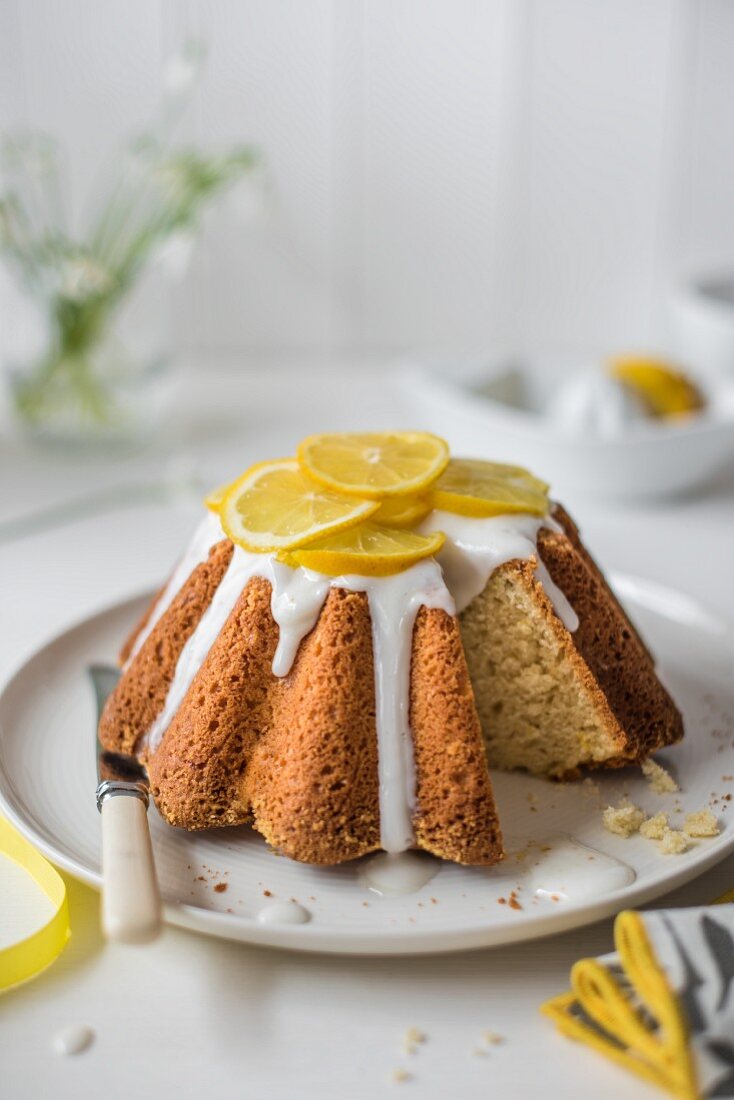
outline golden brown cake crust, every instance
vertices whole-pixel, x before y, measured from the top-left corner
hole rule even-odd
[[[291,672],[280,680],[271,668],[279,633],[270,609],[270,583],[255,577],[248,583],[160,743],[147,761],[152,793],[162,815],[172,824],[193,830],[252,821],[268,842],[294,860],[331,865],[380,849],[380,832],[374,674],[369,606],[365,593],[331,590],[315,628],[301,644]],[[460,863],[492,863],[502,857],[501,840],[475,707],[456,621],[441,611],[420,609],[412,645],[411,715],[417,767],[416,845]],[[229,561],[220,544],[211,554],[217,570],[198,568],[149,637],[110,700],[103,719],[106,745],[126,751],[164,706],[165,690],[150,695],[150,676],[164,678],[166,692],[179,653],[196,624],[183,615],[184,607],[200,618],[211,599],[210,587]],[[163,649],[167,661],[153,664]]]
[[[126,664],[133,650],[138,638],[147,626],[155,608],[167,585],[165,585],[156,591],[146,608],[143,614],[134,627],[124,642],[118,654],[118,662],[121,667]]]
[[[192,829],[243,823],[251,814],[255,826],[271,845],[292,858],[309,863],[333,865],[380,849],[378,773],[374,675],[369,607],[365,593],[331,590],[315,628],[302,643],[290,674],[279,680],[270,670],[279,632],[270,612],[270,583],[256,578],[249,582],[148,766],[152,789],[158,808],[170,823]],[[501,843],[478,723],[455,620],[442,613],[421,611],[413,645],[416,681],[411,700],[418,767],[417,845],[462,863],[491,863],[501,858]],[[442,773],[446,785],[437,796],[429,768]],[[455,750],[438,765],[446,737]]]
[[[580,624],[573,636],[573,646],[584,660],[598,685],[600,693],[624,734],[624,745],[617,756],[604,761],[604,767],[620,766],[644,759],[654,751],[678,741],[684,736],[682,716],[656,674],[653,659],[592,558],[581,542],[577,528],[564,510],[556,504],[553,516],[563,529],[563,535],[545,528],[539,533],[538,551],[551,577],[573,606]]]
[[[245,791],[253,810],[256,827],[274,847],[299,860],[321,864],[335,864],[380,848],[377,741],[375,727],[375,696],[370,617],[365,594],[335,589],[330,592],[316,626],[301,646],[290,674],[281,680],[272,678],[272,713],[256,744],[245,775]],[[272,622],[273,637],[277,637],[277,626]]]
[[[231,559],[233,548],[231,541],[223,540],[212,548],[206,561],[199,564],[174,598],[170,606],[155,626],[107,701],[99,724],[99,736],[104,747],[110,750],[131,754],[163,707],[180,653],[209,605]]]
[[[466,864],[492,864],[503,858],[502,840],[486,762],[484,745],[457,620],[442,610],[422,607],[418,613],[413,636],[411,674],[410,719],[415,756],[417,804],[414,826],[418,846],[439,857]]]
[[[201,667],[157,749],[151,753],[147,762],[152,792],[160,812],[172,824],[192,829],[241,824],[251,817],[243,786],[245,768],[259,733],[271,719],[271,689],[274,678],[270,668],[277,642],[277,632],[271,628],[270,585],[256,578],[247,585]]]

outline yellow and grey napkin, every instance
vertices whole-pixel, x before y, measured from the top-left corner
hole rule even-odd
[[[617,916],[614,929],[616,952],[594,959],[584,959],[575,964],[571,973],[572,990],[544,1004],[543,1009],[564,1034],[589,1045],[628,1069],[684,1100],[734,1097],[734,904],[722,904],[712,907],[644,912],[624,911]],[[734,891],[720,901],[734,903]]]

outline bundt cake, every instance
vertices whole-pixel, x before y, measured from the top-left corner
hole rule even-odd
[[[299,447],[298,458],[259,464],[207,500],[209,511],[173,574],[123,648],[121,677],[102,714],[99,736],[107,749],[137,754],[147,766],[155,804],[168,823],[191,830],[250,822],[275,849],[299,861],[332,865],[381,849],[395,853],[413,846],[463,864],[491,864],[502,858],[502,841],[488,768],[521,769],[554,778],[576,778],[586,768],[617,767],[641,760],[682,737],[682,718],[655,673],[653,659],[586,550],[568,514],[547,499],[547,486],[520,468],[450,458],[444,442],[424,433],[310,437]]]

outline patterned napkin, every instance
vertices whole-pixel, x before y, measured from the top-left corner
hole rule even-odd
[[[721,904],[716,907],[641,912],[625,911],[617,916],[614,928],[616,952],[594,959],[582,959],[571,971],[572,990],[548,1002],[542,1009],[566,1035],[592,1046],[623,1066],[683,1099],[734,1097],[734,904]],[[734,903],[734,890],[718,901]]]

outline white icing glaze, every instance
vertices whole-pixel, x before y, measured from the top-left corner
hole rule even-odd
[[[207,559],[210,549],[219,541],[225,537],[218,516],[207,510],[207,514],[198,527],[156,604],[143,629],[140,631],[125,665],[126,670],[140,650],[155,626],[172,602],[175,596],[197,566]]]
[[[374,654],[381,846],[388,853],[400,853],[413,844],[412,815],[415,803],[415,772],[412,739],[409,726],[410,672],[413,628],[419,607],[440,608],[453,615],[455,610],[454,602],[445,584],[438,563],[432,559],[427,559],[398,574],[381,578],[350,576],[334,578],[333,585],[367,593],[370,611]]]
[[[87,1049],[91,1044],[94,1038],[94,1031],[86,1025],[72,1025],[62,1029],[53,1037],[51,1045],[53,1050],[60,1055],[76,1055]]]
[[[634,870],[627,864],[580,842],[571,836],[561,834],[544,840],[543,845],[551,850],[541,852],[528,871],[523,885],[539,897],[576,901],[602,896],[608,892],[620,889],[634,881],[636,877]]]
[[[277,676],[285,676],[291,669],[300,643],[316,623],[331,586],[331,578],[302,569],[294,570],[273,560],[270,565],[273,588],[271,600],[272,615],[279,627],[279,639],[272,666],[273,673]]]
[[[237,545],[227,570],[206,612],[181,652],[165,703],[143,741],[149,751],[155,751],[246,585],[255,576],[271,583],[271,610],[280,632],[272,667],[275,676],[288,675],[302,640],[315,626],[331,587],[365,592],[369,603],[374,657],[381,845],[387,853],[401,853],[413,844],[412,816],[415,804],[415,771],[412,740],[409,725],[410,666],[414,623],[421,606],[443,610],[452,615],[464,609],[485,586],[493,570],[510,559],[536,559],[535,573],[569,631],[577,628],[578,621],[567,600],[551,580],[537,553],[537,533],[542,526],[558,529],[552,518],[518,514],[478,520],[434,511],[419,528],[426,534],[440,529],[448,537],[437,559],[427,559],[398,574],[377,578],[354,575],[330,577],[305,569],[291,569],[268,554],[251,554]],[[161,616],[177,591],[217,539],[224,537],[217,516],[206,517],[153,612],[145,637]]]
[[[279,627],[279,639],[272,670],[281,677],[287,674],[303,637],[313,629],[329,590],[332,579],[302,570],[294,570],[276,561],[273,555],[250,553],[235,545],[231,561],[208,608],[181,652],[164,707],[150,727],[145,741],[151,752],[155,750],[245,587],[253,577],[263,578],[272,585],[271,607],[274,618]]]
[[[406,852],[399,854],[381,853],[368,859],[360,868],[359,876],[362,884],[368,889],[382,896],[391,897],[404,896],[418,891],[435,877],[441,867],[441,862],[426,853]]]
[[[537,536],[541,527],[560,532],[560,526],[550,516],[540,517],[524,514],[511,514],[479,519],[438,511],[433,511],[418,529],[425,534],[443,530],[447,540],[438,556],[446,584],[456,603],[457,612],[464,610],[475,596],[482,592],[494,569],[512,560],[526,560],[534,557],[536,562],[535,573],[554,607],[556,613],[568,630],[572,632],[578,628],[578,618],[564,595],[551,579],[537,552]]]
[[[310,911],[298,903],[293,901],[287,902],[273,902],[262,907],[258,912],[256,916],[257,921],[262,924],[301,924],[309,922],[311,918]]]

